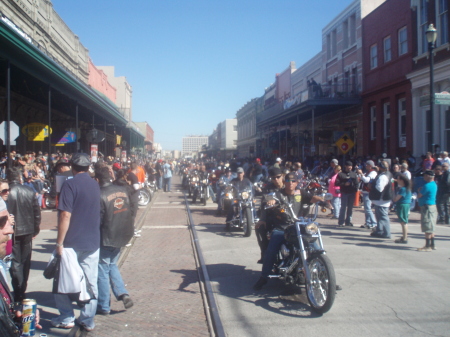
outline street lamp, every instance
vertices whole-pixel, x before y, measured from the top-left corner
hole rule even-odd
[[[434,86],[434,62],[433,49],[435,48],[435,44],[437,37],[437,30],[435,29],[433,24],[430,24],[426,32],[426,36],[428,43],[429,54],[430,66],[430,138],[431,152],[433,153],[433,134],[434,112],[435,99]]]

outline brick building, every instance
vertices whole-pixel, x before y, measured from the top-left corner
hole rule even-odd
[[[413,70],[413,12],[410,6],[410,0],[390,0],[381,5],[362,20],[363,66],[364,89],[363,94],[363,154],[376,154],[387,153],[388,157],[405,155],[413,146],[412,107],[411,84],[406,75]]]

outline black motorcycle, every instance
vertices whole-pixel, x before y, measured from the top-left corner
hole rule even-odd
[[[224,202],[225,204],[230,203],[226,208],[233,207],[233,216],[231,220],[226,223],[226,229],[229,230],[233,227],[237,228],[241,228],[244,232],[244,237],[250,237],[252,232],[252,227],[254,223],[254,209],[253,194],[251,186],[250,186],[242,191],[237,191],[236,187],[232,185],[228,185],[230,186],[229,192],[225,194]]]
[[[292,209],[292,205],[283,200],[279,200],[273,195],[265,195],[266,201],[271,199],[276,201],[274,206],[265,206],[279,212],[281,216],[286,217],[287,222],[291,223],[284,231],[284,236],[285,240],[280,249],[274,267],[275,273],[268,278],[277,278],[281,280],[286,284],[291,284],[306,289],[307,298],[313,310],[321,314],[325,313],[330,310],[334,302],[336,290],[336,278],[333,266],[324,249],[318,222],[315,222],[320,205],[316,205],[314,215],[309,217],[301,218],[297,218]],[[327,194],[325,199],[330,200],[332,194]]]
[[[209,181],[208,176],[209,178],[209,173],[205,173],[207,174],[199,174],[197,177],[194,189],[192,193],[192,203],[194,203],[198,200],[200,200],[200,203],[206,206],[206,202],[209,197],[208,187]]]

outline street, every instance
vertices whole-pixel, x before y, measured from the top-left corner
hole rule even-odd
[[[325,248],[335,268],[337,282],[343,289],[338,291],[334,305],[328,313],[320,316],[311,311],[306,297],[276,280],[272,280],[258,293],[251,288],[260,275],[261,265],[256,263],[259,258],[259,250],[254,233],[245,239],[240,231],[225,232],[225,217],[215,217],[216,205],[209,200],[206,206],[189,205],[222,325],[227,336],[383,336],[450,336],[450,242],[450,225],[438,225],[436,233],[437,250],[432,252],[417,252],[416,248],[424,246],[424,235],[420,232],[419,213],[413,212],[411,216],[409,243],[405,245],[394,244],[394,239],[400,236],[401,229],[394,213],[391,213],[392,240],[370,238],[368,230],[359,228],[363,221],[362,207],[354,208],[353,228],[337,229],[335,221],[324,215],[319,216]],[[183,194],[180,190],[179,180],[177,176],[171,193],[158,192],[152,204],[139,210],[138,218],[143,237],[133,239],[132,246],[123,251],[121,271],[135,306],[125,311],[121,303],[112,298],[112,315],[96,317],[97,328],[89,336],[211,336],[211,328],[204,300],[204,285],[199,282],[198,266],[189,232]],[[42,332],[50,336],[66,336],[73,332],[51,327],[49,320],[57,314],[51,292],[52,281],[43,278],[42,273],[54,245],[56,234],[54,221],[56,212],[45,212],[42,232],[34,242],[32,269],[29,281],[28,297],[37,299],[42,312]]]
[[[323,215],[319,217],[325,248],[335,268],[337,283],[344,289],[338,292],[332,309],[322,317],[311,311],[306,297],[297,293],[277,280],[272,280],[259,292],[253,291],[252,286],[260,276],[261,265],[256,263],[259,258],[259,250],[254,233],[248,238],[243,238],[241,231],[225,232],[225,218],[214,216],[215,204],[208,204],[207,208],[196,206],[191,207],[194,220],[208,271],[217,300],[222,323],[228,336],[275,336],[279,335],[326,336],[450,336],[450,293],[449,289],[450,269],[450,226],[439,225],[436,232],[437,250],[432,252],[417,252],[416,248],[424,246],[424,235],[420,232],[419,213],[415,212],[411,214],[409,243],[405,245],[394,244],[394,239],[400,236],[401,228],[395,214],[391,213],[392,240],[378,239],[369,236],[369,230],[358,228],[363,222],[362,207],[354,209],[354,226],[336,230],[336,222]]]

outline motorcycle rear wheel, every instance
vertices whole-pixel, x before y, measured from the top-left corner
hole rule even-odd
[[[141,206],[145,206],[149,203],[151,198],[149,192],[144,189],[140,189],[139,192],[139,198],[138,205]]]
[[[252,211],[250,208],[246,208],[244,213],[243,214],[243,219],[241,220],[242,222],[244,233],[244,237],[250,237],[252,232]]]
[[[309,303],[314,311],[321,314],[328,312],[333,305],[336,293],[336,280],[334,268],[328,256],[322,254],[314,257],[308,262],[308,266],[311,276],[311,280],[306,282],[306,291]]]

